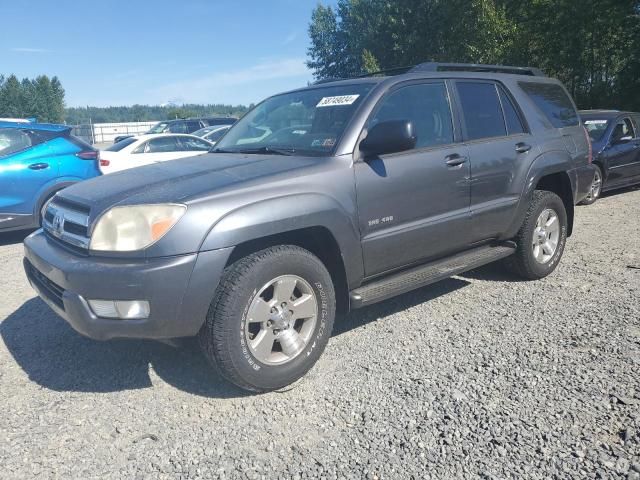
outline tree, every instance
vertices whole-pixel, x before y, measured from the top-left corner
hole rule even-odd
[[[22,118],[29,117],[34,117],[40,122],[64,122],[64,90],[58,78],[54,77],[50,80],[48,76],[41,75],[32,80],[25,78],[20,82],[15,75],[11,75],[5,79],[0,75],[0,117]]]
[[[317,79],[332,77],[349,77],[379,69],[389,69],[430,61],[508,64],[536,66],[563,80],[581,107],[615,107],[640,110],[640,0],[442,0],[339,0],[335,8],[319,5],[313,12],[309,29],[311,44],[308,64]]]

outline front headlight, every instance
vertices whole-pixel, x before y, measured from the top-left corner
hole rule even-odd
[[[158,204],[154,205],[141,205],[114,207],[100,217],[91,237],[90,250],[107,251],[117,251],[121,252],[138,250],[148,247],[160,239],[173,227],[186,211],[186,206],[171,204]]]

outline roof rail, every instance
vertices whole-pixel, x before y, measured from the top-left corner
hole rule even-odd
[[[425,72],[456,71],[465,72],[489,72],[510,74],[546,77],[546,75],[541,69],[533,67],[525,67],[481,64],[449,63],[428,62],[419,64],[410,69],[408,73]]]
[[[334,82],[336,81],[345,80],[345,78],[336,78],[328,77],[330,78],[326,78],[315,81],[312,85],[318,85],[326,83]]]
[[[401,67],[396,67],[392,68],[363,74],[353,77],[354,78],[363,78],[380,75],[396,75],[410,72],[412,70],[416,67],[414,66],[403,66]]]

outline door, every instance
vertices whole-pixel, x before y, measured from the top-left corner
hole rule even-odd
[[[617,120],[613,126],[605,152],[606,157],[608,161],[608,167],[607,186],[611,186],[617,184],[625,184],[632,178],[640,174],[640,141],[634,125],[630,117],[624,117]]]
[[[181,148],[177,141],[177,137],[172,135],[164,135],[151,139],[134,150],[132,156],[135,157],[135,166],[146,165],[169,160],[179,158],[182,153]]]
[[[11,128],[9,129],[0,129],[0,229],[31,224],[36,203],[39,199],[40,193],[47,183],[57,178],[59,166],[57,158],[53,155],[47,142],[57,135],[53,132],[45,132]]]
[[[357,161],[355,169],[359,225],[362,237],[365,273],[369,276],[429,259],[435,258],[466,247],[468,243],[469,219],[469,165],[466,146],[456,143],[457,136],[447,86],[444,81],[400,84],[386,94],[377,105],[367,123],[366,128],[370,128],[379,122],[393,120],[408,120],[412,122],[417,139],[416,146],[413,150]]]
[[[470,204],[472,228],[470,238],[473,244],[494,238],[506,230],[513,219],[523,187],[517,181],[519,169],[526,168],[529,164],[524,157],[531,155],[534,145],[532,136],[527,132],[520,112],[515,102],[502,85],[488,81],[459,80],[455,82],[458,99],[462,113],[462,132],[469,149],[471,185],[470,190]]]

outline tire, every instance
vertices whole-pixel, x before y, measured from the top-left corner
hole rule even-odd
[[[594,179],[590,188],[590,192],[588,196],[580,202],[580,205],[590,205],[596,202],[600,198],[602,191],[603,181],[603,174],[602,170],[600,166],[594,163],[595,170]]]
[[[199,340],[204,354],[225,379],[244,389],[257,392],[276,390],[295,382],[311,369],[322,353],[331,334],[335,316],[335,293],[329,272],[318,258],[308,251],[296,246],[282,245],[261,250],[237,261],[225,269],[209,309],[206,321],[199,333]]]
[[[553,272],[557,266],[563,254],[567,236],[567,216],[564,204],[557,194],[547,191],[535,190],[530,205],[522,225],[515,239],[517,246],[516,252],[506,259],[506,265],[513,272],[526,279],[533,280],[544,278]],[[544,215],[551,212],[545,221]],[[555,215],[556,221],[554,222],[551,214]],[[557,222],[557,232],[554,228]],[[555,242],[555,249],[551,248]],[[541,224],[546,226],[540,229]]]

